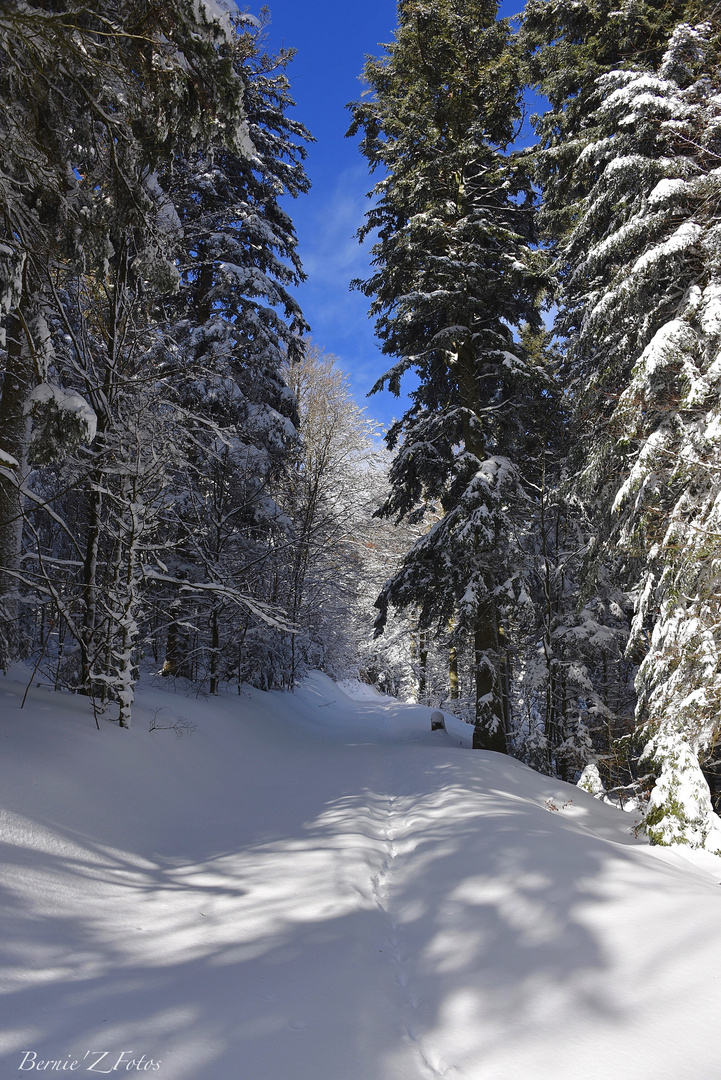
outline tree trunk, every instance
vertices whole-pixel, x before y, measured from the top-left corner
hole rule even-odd
[[[210,694],[214,696],[219,693],[220,682],[219,675],[220,637],[220,608],[215,604],[211,612],[210,621]]]
[[[544,729],[546,745],[546,766],[551,775],[554,771],[555,753],[558,742],[556,695],[555,685],[557,666],[552,633],[553,625],[553,597],[550,555],[548,544],[546,513],[547,500],[545,451],[544,447],[542,462],[542,472],[540,498],[541,553],[543,561],[542,577],[544,598],[543,619],[543,648],[546,667],[546,683]],[[555,525],[558,531],[558,514]]]
[[[489,601],[484,605],[474,631],[475,695],[475,725],[473,739],[473,748],[489,750],[506,753],[507,749],[504,727],[503,704],[496,658],[498,647],[497,622],[493,603]]]
[[[449,651],[449,679],[450,699],[456,702],[459,698],[459,685],[458,662],[458,656],[456,646],[450,646]]]
[[[83,573],[83,625],[80,637],[81,645],[81,692],[89,695],[93,694],[92,677],[92,665],[95,649],[95,635],[97,612],[97,582],[98,558],[102,511],[102,495],[100,489],[101,477],[99,473],[91,479],[89,497],[89,516]]]
[[[474,455],[480,463],[485,459],[485,441],[481,418],[481,408],[476,371],[476,359],[471,345],[459,345],[457,357],[458,384],[461,404],[465,410],[463,420],[463,438],[466,451]]]
[[[427,669],[428,647],[428,635],[426,630],[419,630],[419,670],[418,693],[418,700],[420,704],[428,704]]]
[[[498,626],[499,654],[499,670],[504,732],[507,738],[512,729],[511,714],[511,670],[510,647],[507,635],[504,626]]]
[[[28,474],[28,452],[32,421],[25,411],[28,396],[37,383],[37,377],[32,348],[27,335],[27,324],[20,310],[9,317],[7,333],[7,357],[0,404],[0,449],[15,459],[16,466],[6,468],[7,476],[0,476],[0,666],[4,667],[20,653],[20,635],[18,623],[18,575],[22,551],[24,500],[20,489]]]
[[[162,669],[163,676],[176,676],[192,678],[192,671],[188,659],[191,648],[187,628],[189,617],[180,596],[178,594],[169,605],[169,620],[167,624],[165,657]],[[185,626],[180,624],[184,622]]]

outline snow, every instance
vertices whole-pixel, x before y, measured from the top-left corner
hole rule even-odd
[[[196,0],[194,5],[197,17],[204,15],[208,21],[217,23],[228,36],[232,36],[233,32],[232,16],[236,16],[238,12],[237,6],[234,0]]]
[[[700,320],[702,332],[711,338],[721,335],[721,283],[713,282],[704,289],[703,296],[703,305]]]
[[[688,185],[685,180],[678,178],[664,178],[653,188],[648,197],[648,202],[650,206],[654,206],[675,200],[679,194]]]
[[[499,350],[498,355],[502,357],[502,365],[514,372],[527,372],[527,365],[516,355],[505,350]]]
[[[672,441],[672,428],[667,424],[662,424],[648,436],[627,476],[617,491],[612,507],[613,514],[617,514],[627,501],[633,498],[635,509],[641,507],[658,488],[659,478],[654,466],[658,459],[663,456]]]
[[[83,433],[84,442],[90,443],[94,440],[97,427],[97,417],[94,411],[87,401],[76,391],[43,382],[33,388],[26,400],[25,409],[26,414],[32,412],[34,405],[52,403],[59,413],[71,416],[76,420]]]
[[[140,686],[131,732],[102,721],[97,732],[88,700],[34,686],[20,710],[29,674],[19,667],[0,683],[2,826],[3,1075],[39,1072],[38,1061],[78,1062],[75,1072],[140,1072],[149,1060],[165,1080],[424,1080],[445,1076],[466,1080],[605,1080],[610,1071],[680,1080],[717,1075],[716,1023],[721,961],[721,860],[707,853],[647,847],[631,835],[634,818],[503,756],[458,747],[460,722],[445,715],[450,730],[430,732],[429,711],[315,674],[295,695],[244,690],[207,701]],[[196,729],[181,739],[161,728],[182,717]]]
[[[703,235],[703,230],[702,226],[694,222],[687,221],[682,223],[667,240],[641,255],[637,260],[632,269],[633,274],[647,272],[656,262],[686,251],[697,244]]]
[[[142,185],[156,204],[156,220],[161,231],[166,231],[171,234],[182,234],[182,223],[172,200],[163,189],[159,181],[157,172],[147,172],[142,181]]]
[[[591,763],[585,766],[579,779],[577,785],[580,789],[584,790],[596,797],[603,797],[605,794],[605,789],[599,772],[598,765]]]
[[[0,449],[0,466],[7,469],[19,469],[19,463],[16,458]]]
[[[25,264],[25,254],[16,251],[5,243],[0,243],[0,315],[5,315],[15,306],[22,292],[23,269]],[[0,346],[5,347],[5,328],[3,328]]]

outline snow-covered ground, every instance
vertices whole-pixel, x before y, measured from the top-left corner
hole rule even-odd
[[[104,723],[98,733],[86,700],[33,687],[21,712],[24,682],[0,678],[1,890],[2,971],[0,975],[2,1078],[42,1071],[108,1074],[149,1072],[170,1080],[580,1080],[633,1076],[665,1080],[711,1080],[721,1074],[717,1034],[721,986],[721,859],[647,847],[631,836],[634,818],[499,755],[462,749],[464,725],[431,733],[428,709],[339,687],[318,674],[296,695],[247,693],[203,701],[150,688],[140,693],[131,732]],[[160,724],[185,716],[197,728],[183,737],[148,727],[157,708]]]

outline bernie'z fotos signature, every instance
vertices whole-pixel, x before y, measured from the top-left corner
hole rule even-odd
[[[64,1059],[40,1059],[35,1051],[24,1051],[18,1071],[48,1071],[55,1072],[80,1070],[98,1074],[107,1074],[115,1072],[158,1072],[162,1061],[149,1058],[144,1054],[135,1059],[133,1051],[124,1051],[118,1054],[108,1051],[93,1051],[87,1050],[79,1060],[68,1054]]]

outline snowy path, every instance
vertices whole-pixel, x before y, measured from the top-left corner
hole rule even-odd
[[[428,711],[383,700],[350,700],[329,681],[317,676],[302,694],[229,696],[210,703],[146,691],[132,732],[94,731],[84,702],[34,689],[23,713],[18,708],[24,687],[0,680],[0,779],[2,798],[0,1079],[35,1072],[40,1061],[78,1062],[77,1075],[144,1071],[132,1060],[161,1061],[156,1074],[170,1080],[603,1080],[610,1075],[651,1075],[656,1080],[713,1080],[720,1075],[715,1028],[721,999],[721,860],[648,849],[629,836],[630,818],[497,755],[461,751],[457,737],[429,730]],[[190,738],[147,730],[150,712],[159,705],[198,724]]]

